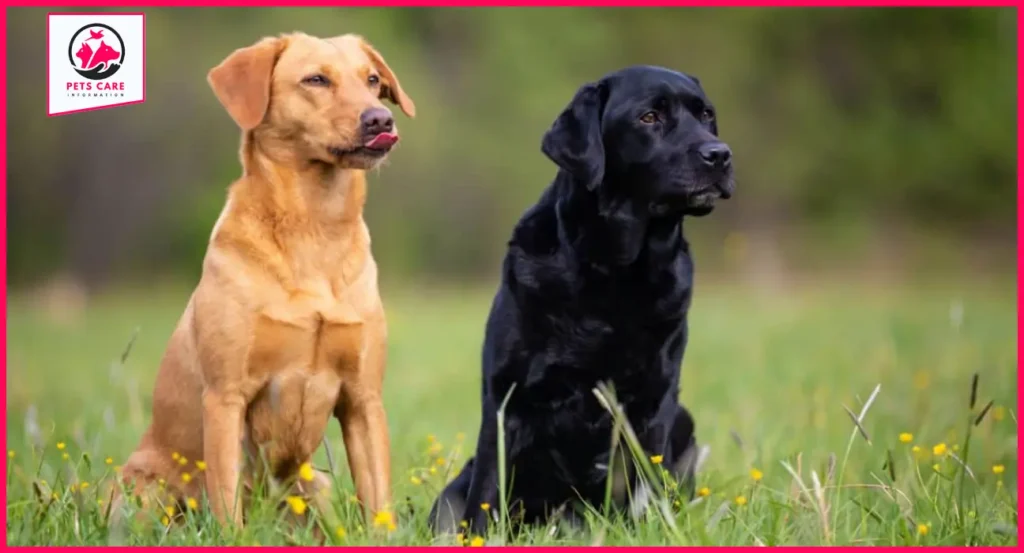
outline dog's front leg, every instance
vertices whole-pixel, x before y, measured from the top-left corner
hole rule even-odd
[[[240,504],[240,496],[237,489],[240,478],[241,445],[243,418],[247,403],[241,393],[220,392],[209,390],[203,394],[204,456],[207,464],[206,479],[208,498],[214,514],[221,523],[233,522],[237,527],[242,527],[242,516]]]
[[[489,410],[485,402],[483,417],[469,491],[466,503],[466,509],[463,517],[468,523],[470,535],[481,536],[486,533],[489,520],[489,511],[483,508],[481,504],[488,504],[498,508],[499,494],[499,481],[497,447],[499,447],[497,436],[497,422],[496,411]]]
[[[334,412],[341,425],[346,452],[358,499],[365,508],[373,515],[389,507],[391,497],[390,472],[390,442],[386,415],[382,399],[383,376],[386,346],[383,342],[370,349],[354,379],[343,383],[340,401]]]

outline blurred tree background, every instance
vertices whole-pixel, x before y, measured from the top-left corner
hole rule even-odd
[[[126,282],[197,278],[206,243],[230,182],[239,175],[237,129],[207,87],[206,72],[234,49],[278,33],[300,30],[317,36],[361,33],[383,53],[419,109],[415,121],[396,114],[403,141],[385,168],[372,176],[367,215],[383,279],[465,282],[493,277],[512,226],[554,175],[554,165],[539,152],[540,137],[582,83],[629,64],[657,64],[698,75],[719,110],[721,134],[735,149],[739,191],[710,217],[686,223],[701,272],[748,275],[763,283],[808,271],[832,270],[908,275],[981,268],[1007,273],[1013,270],[1016,213],[1015,12],[1011,9],[535,9],[284,8],[280,9],[147,9],[147,95],[145,104],[53,118],[45,117],[45,9],[8,10],[8,274],[11,287],[35,287],[63,274],[93,291]]]

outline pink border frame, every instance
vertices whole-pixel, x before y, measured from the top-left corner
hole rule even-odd
[[[349,6],[354,7],[465,7],[474,6],[505,7],[545,6],[550,7],[588,6],[597,7],[671,6],[766,7],[892,7],[901,6],[958,7],[977,6],[1018,8],[1017,19],[1018,28],[1017,47],[1018,199],[1017,247],[1018,373],[1023,355],[1020,347],[1021,335],[1021,286],[1024,281],[1024,260],[1020,250],[1024,237],[1024,222],[1019,215],[1024,208],[1021,179],[1024,168],[1022,156],[1021,128],[1024,123],[1024,114],[1021,110],[1021,93],[1024,87],[1021,59],[1024,54],[1024,43],[1020,37],[1020,29],[1024,21],[1023,0],[1002,0],[975,2],[952,0],[915,0],[893,1],[851,0],[723,0],[699,2],[690,0],[650,0],[633,2],[626,0],[448,0],[300,0],[294,3],[276,2],[269,0],[142,0],[146,7],[312,7],[316,6],[333,7]],[[0,102],[5,106],[0,112],[0,174],[0,216],[2,220],[0,247],[3,254],[0,260],[3,270],[0,274],[0,285],[6,293],[7,197],[6,191],[7,149],[7,88],[7,8],[12,7],[45,7],[49,4],[35,0],[3,0],[3,9],[0,13],[0,34],[4,55],[0,56]],[[4,394],[2,400],[4,409],[2,415],[6,433],[7,403],[6,385],[7,335],[7,305],[5,300],[0,306],[5,331],[0,339],[3,356]],[[121,6],[127,2],[113,0],[62,0],[61,6]],[[137,101],[65,113],[61,115],[141,103]],[[537,550],[592,550],[584,547],[538,547]],[[1018,378],[1017,412],[1020,412],[1021,383]],[[6,530],[6,506],[0,514],[0,520]],[[437,547],[406,546],[427,551],[436,551]],[[1013,467],[1018,473],[1018,495],[1023,486],[1019,477],[1019,467]],[[619,549],[676,549],[672,548],[636,547]],[[240,547],[257,551],[267,551],[265,547]],[[979,550],[1003,550],[1012,548],[985,547]],[[37,548],[12,547],[9,549],[29,551]],[[105,549],[100,547],[76,547],[80,550]],[[3,495],[6,500],[6,483],[0,483]],[[198,547],[172,547],[172,549],[207,549]],[[2,461],[6,473],[8,459],[5,454]],[[1018,432],[1018,449],[1021,449],[1021,438]],[[3,548],[8,548],[5,532]],[[926,546],[925,549],[941,549],[936,546]],[[355,547],[369,551],[377,548]],[[87,12],[52,12],[57,13],[91,13]],[[1021,533],[1018,521],[1018,541]],[[785,547],[793,550],[805,548]],[[145,82],[145,61],[143,73]],[[283,547],[274,549],[290,550]]]
[[[47,80],[46,84],[47,112],[47,117],[54,117],[131,105],[145,103],[146,96],[146,14],[142,12],[47,12],[46,42],[47,50]],[[56,113],[52,113],[50,107],[50,17],[63,15],[116,16],[142,16],[142,99],[112,104],[96,107],[86,108]],[[6,28],[2,32],[2,36],[6,37]],[[6,87],[6,74],[3,78]],[[3,50],[6,51],[6,43]]]

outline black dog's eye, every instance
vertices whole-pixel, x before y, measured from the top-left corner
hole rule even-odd
[[[644,114],[640,117],[640,121],[646,124],[651,124],[656,123],[660,119],[657,113],[653,111],[649,111]]]
[[[368,78],[368,82],[371,86],[375,86],[379,84],[380,80],[378,76],[376,75],[370,75]]]
[[[331,83],[324,75],[319,74],[310,76],[308,76],[301,81],[305,84],[315,86],[327,86]]]
[[[701,114],[701,119],[705,122],[709,122],[714,120],[715,116],[714,111],[710,108],[705,108]]]

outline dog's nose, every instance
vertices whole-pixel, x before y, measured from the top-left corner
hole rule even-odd
[[[727,145],[721,142],[706,143],[699,147],[698,151],[703,162],[708,166],[712,168],[720,169],[728,167],[731,163],[731,150]]]
[[[364,134],[369,135],[376,135],[385,132],[391,132],[394,127],[394,122],[392,114],[387,108],[381,107],[375,107],[367,110],[362,113],[360,118]]]

